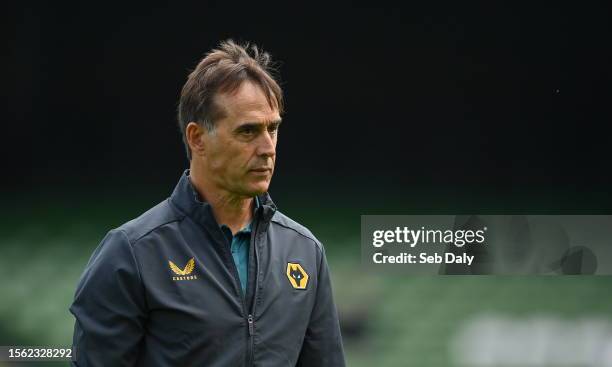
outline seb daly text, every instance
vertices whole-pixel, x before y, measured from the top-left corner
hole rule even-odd
[[[422,227],[418,229],[397,226],[394,230],[373,230],[372,235],[372,246],[379,249],[373,254],[372,261],[377,264],[465,264],[469,267],[474,260],[475,255],[470,255],[469,249],[463,246],[485,246],[487,226],[477,230],[451,230],[429,229]]]

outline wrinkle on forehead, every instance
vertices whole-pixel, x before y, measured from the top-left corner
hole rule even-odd
[[[245,81],[239,88],[231,92],[220,93],[214,98],[214,102],[220,113],[220,118],[231,118],[248,119],[265,122],[272,122],[280,119],[274,98],[268,99],[265,93],[259,85],[249,81]]]

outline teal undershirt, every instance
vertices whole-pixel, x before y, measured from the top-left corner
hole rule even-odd
[[[226,225],[221,225],[222,231],[231,244],[230,247],[232,255],[239,277],[243,294],[246,294],[246,290],[248,278],[248,264],[250,241],[252,226],[252,220],[247,226],[243,228],[234,235],[232,235],[231,229]],[[255,209],[259,208],[259,201],[257,197],[255,197]]]

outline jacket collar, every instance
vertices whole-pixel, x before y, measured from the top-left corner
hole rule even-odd
[[[189,177],[189,168],[183,172],[183,173],[172,194],[170,200],[182,213],[191,218],[196,222],[206,226],[218,226],[214,217],[211,205],[202,199],[195,189]],[[255,215],[261,219],[265,228],[277,209],[268,192],[258,196],[259,206],[256,211]]]

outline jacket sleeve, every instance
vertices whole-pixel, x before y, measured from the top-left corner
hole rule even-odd
[[[143,335],[146,318],[145,296],[136,259],[126,234],[120,230],[111,230],[102,241],[91,257],[79,282],[70,311],[76,318],[73,340],[75,359],[72,366],[88,367],[93,366],[132,366],[136,364]]]
[[[309,367],[313,366],[324,367],[345,367],[345,361],[341,334],[337,310],[333,298],[331,282],[329,271],[324,249],[321,247],[321,253],[320,263],[318,271],[318,279],[316,293],[316,299],[297,364],[298,367]]]

